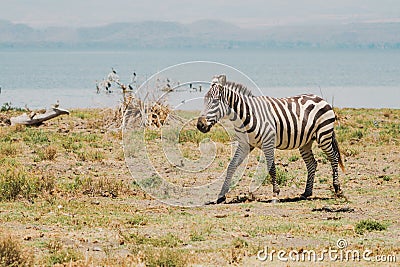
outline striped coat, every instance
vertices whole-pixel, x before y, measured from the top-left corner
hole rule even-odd
[[[217,204],[223,202],[229,189],[231,179],[236,169],[256,146],[262,150],[266,157],[268,169],[272,179],[273,189],[274,194],[278,195],[280,190],[276,182],[276,173],[274,161],[274,149],[299,149],[301,155],[306,164],[308,174],[306,188],[301,197],[305,198],[312,195],[313,184],[317,163],[311,150],[314,139],[320,148],[324,151],[331,163],[334,189],[336,194],[341,193],[338,177],[338,164],[344,169],[333,127],[335,120],[335,115],[330,105],[320,97],[310,94],[284,98],[275,98],[264,96],[255,96],[243,85],[226,81],[225,75],[220,75],[213,80],[210,88],[205,97],[205,108],[198,120],[197,127],[201,132],[208,132],[214,124],[224,117],[228,117],[233,121],[238,141],[238,147],[228,167],[227,174],[222,188],[217,200]]]

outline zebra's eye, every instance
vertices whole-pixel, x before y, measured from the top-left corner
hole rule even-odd
[[[220,100],[219,98],[213,98],[211,102],[213,104],[218,104]]]

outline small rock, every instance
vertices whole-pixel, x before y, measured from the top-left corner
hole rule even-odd
[[[99,247],[93,247],[92,250],[95,251],[101,251],[103,250]]]
[[[25,236],[24,239],[24,240],[28,241],[32,239],[32,237],[28,235],[29,236]]]
[[[98,200],[94,200],[90,203],[94,205],[99,205],[100,203],[100,201]]]

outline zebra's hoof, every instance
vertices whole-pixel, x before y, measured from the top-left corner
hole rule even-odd
[[[280,202],[281,201],[277,198],[273,198],[271,201],[272,204],[275,204]]]
[[[208,201],[203,204],[205,205],[213,205],[217,203],[214,201]]]
[[[308,193],[304,193],[300,195],[300,199],[303,200],[305,200],[313,194]]]
[[[225,203],[226,199],[226,198],[224,195],[223,197],[219,197],[216,202],[216,204]]]
[[[273,192],[275,196],[279,195],[280,191],[280,188],[277,187],[273,189]]]
[[[341,190],[337,191],[339,192],[335,192],[335,196],[340,198],[345,197],[343,191]]]

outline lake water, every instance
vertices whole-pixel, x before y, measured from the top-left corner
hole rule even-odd
[[[37,51],[13,50],[0,51],[0,85],[2,89],[0,96],[0,104],[11,102],[13,106],[22,107],[26,105],[30,108],[45,108],[59,99],[62,107],[68,108],[87,107],[104,107],[117,105],[120,97],[117,93],[109,94],[96,94],[95,80],[102,80],[109,72],[113,66],[123,82],[129,82],[133,72],[137,73],[138,84],[164,68],[187,61],[209,61],[218,62],[232,66],[248,76],[261,90],[264,95],[280,97],[304,93],[313,93],[321,95],[337,107],[400,108],[400,50],[291,50],[287,49],[277,50],[220,50],[202,49],[171,50],[159,50],[109,51]],[[221,71],[225,73],[223,69],[206,67],[188,68],[181,67],[178,71],[169,71],[162,76],[173,81],[186,82],[193,78],[205,81],[211,80],[211,76]],[[250,87],[255,87],[250,81],[242,81],[237,79]],[[227,77],[234,81],[237,76],[232,75]],[[205,93],[196,93],[196,97],[200,97]]]

